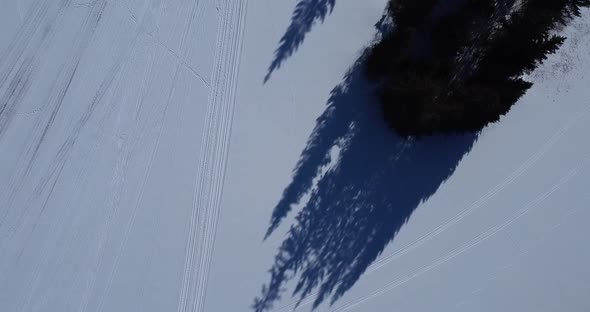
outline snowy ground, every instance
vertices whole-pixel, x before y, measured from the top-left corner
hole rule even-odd
[[[374,248],[385,248],[343,295],[332,306],[328,296],[317,311],[588,311],[590,247],[587,243],[590,194],[590,88],[590,12],[567,29],[570,38],[562,49],[530,77],[536,84],[505,118],[473,137],[435,139],[407,146],[395,141],[368,107],[372,98],[353,68],[363,49],[372,39],[386,0],[312,0],[290,1],[256,0],[3,0],[0,4],[0,311],[247,311],[269,281],[276,253],[300,211],[310,211],[307,203],[321,203],[312,218],[331,226],[329,235],[317,229],[300,228],[340,244],[327,252],[340,257],[347,243],[371,244],[361,230],[381,227],[377,215],[361,220],[339,201],[371,206],[382,201],[406,210],[398,233]],[[294,207],[264,242],[275,207]],[[292,311],[298,298],[286,291],[270,311]],[[316,23],[292,14],[298,2],[303,11],[312,5]],[[301,301],[296,311],[309,311],[315,297]],[[344,208],[345,214],[321,215],[329,208]],[[342,225],[341,220],[354,220],[353,225]],[[286,284],[290,290],[298,276]]]

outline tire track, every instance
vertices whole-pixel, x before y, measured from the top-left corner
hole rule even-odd
[[[505,218],[503,222],[496,225],[485,232],[479,235],[467,243],[455,249],[449,253],[439,258],[431,264],[424,266],[403,278],[389,283],[383,287],[366,296],[361,297],[332,310],[332,312],[340,312],[349,310],[359,305],[384,294],[438,267],[463,254],[487,240],[510,226],[537,208],[540,204],[565,185],[590,163],[590,157],[586,156],[584,160],[572,169],[548,190],[529,202],[522,208],[517,211],[510,216]]]
[[[36,156],[44,140],[56,117],[59,112],[73,80],[77,72],[78,67],[87,48],[93,38],[107,4],[105,0],[95,2],[95,4],[89,11],[80,32],[76,37],[75,51],[71,56],[70,61],[61,68],[58,78],[54,84],[56,92],[52,94],[48,105],[53,105],[53,110],[29,157],[29,161],[23,173],[17,178],[21,179],[16,183],[17,188],[13,188],[13,192],[7,200],[6,204],[6,209],[0,220],[0,230],[4,224],[6,215],[13,204],[15,193],[21,187],[32,168],[33,163],[36,159]],[[57,153],[48,171],[55,171],[55,168],[63,166],[62,162],[65,162],[71,148],[77,140],[80,131],[89,119],[102,95],[99,92],[100,98],[94,98],[88,109],[74,127],[73,132],[65,141]],[[37,185],[27,202],[29,203],[39,196],[46,187],[48,183],[48,175],[45,175]],[[19,226],[23,217],[28,213],[28,209],[24,209],[17,221],[13,224],[13,228]],[[10,114],[5,115],[8,123],[11,118]],[[7,101],[14,103],[19,102],[9,98]],[[38,51],[36,50],[32,52],[36,54],[45,50]],[[23,89],[19,92],[23,93],[27,91]],[[0,133],[2,128],[0,120]],[[46,41],[45,37],[40,41]]]
[[[43,106],[37,109],[41,111],[48,107],[53,107],[48,119],[43,116],[37,120],[29,138],[35,141],[20,158],[26,164],[16,167],[20,173],[14,174],[11,179],[12,190],[5,199],[0,199],[0,203],[4,212],[0,212],[0,229],[4,222],[4,218],[13,204],[15,194],[22,186],[31,169],[31,167],[48,131],[61,107],[71,84],[77,72],[78,66],[101,18],[104,5],[98,5],[90,9],[84,22],[74,40],[74,51],[69,57],[67,62],[62,66],[51,88],[51,93]],[[34,28],[31,33],[23,33],[30,36],[24,45],[15,47],[13,43],[12,48],[18,48],[14,59],[9,58],[8,61],[14,62],[2,79],[11,79],[6,93],[0,96],[0,137],[13,118],[18,114],[17,108],[30,87],[30,82],[34,74],[34,63],[46,55],[43,54],[51,43],[56,28],[55,24],[65,15],[64,7],[70,2],[66,0],[59,8],[57,15],[40,25],[41,22],[32,23],[29,27]],[[37,28],[46,27],[45,34],[36,40],[32,39]],[[40,13],[47,14],[47,8]],[[0,90],[2,90],[2,84],[0,80]],[[15,73],[11,73],[16,68]]]
[[[62,170],[67,162],[72,148],[78,140],[80,133],[100,103],[109,88],[118,75],[121,67],[129,54],[126,50],[114,63],[96,92],[83,115],[75,124],[73,130],[63,143],[48,168],[48,174],[43,175],[40,182],[36,186],[34,192],[28,199],[25,207],[29,207],[35,198],[39,196],[52,180],[54,185],[60,179]],[[37,144],[26,171],[28,172],[32,162],[36,160],[35,156],[48,130],[51,126],[68,92],[70,84],[74,77],[80,61],[91,42],[102,18],[107,4],[107,0],[99,0],[94,2],[87,16],[76,41],[82,40],[77,45],[71,61],[62,69],[58,80],[63,80],[56,95],[52,96],[50,102],[55,104],[54,109]],[[29,283],[29,294],[25,302],[20,305],[20,310],[28,310],[39,283],[41,268],[49,263],[49,257],[46,253],[35,267],[33,279]],[[21,214],[11,232],[17,229],[25,215]],[[52,195],[50,191],[45,201],[47,202]],[[63,254],[58,262],[63,262]],[[38,214],[40,216],[46,204]],[[61,77],[67,77],[64,81]]]
[[[0,59],[0,91],[4,91],[0,104],[0,136],[2,135],[13,114],[16,110],[16,105],[20,103],[19,97],[24,95],[30,86],[30,83],[20,83],[24,78],[30,77],[36,59],[46,51],[48,45],[52,40],[56,32],[56,21],[61,19],[66,12],[66,8],[71,4],[71,0],[61,0],[55,9],[52,1],[46,1],[42,3],[36,2],[31,5],[31,14],[28,15],[26,21],[19,29],[13,38],[7,49]],[[5,90],[4,88],[5,84],[10,79],[11,81]],[[23,81],[28,82],[28,78]]]
[[[13,191],[4,203],[5,210],[0,219],[0,230],[6,216],[13,204],[15,194],[22,186],[30,171],[45,137],[57,115],[69,90],[69,88],[77,72],[78,66],[88,45],[92,39],[97,26],[101,19],[102,13],[106,4],[104,1],[89,11],[85,21],[76,37],[75,51],[70,57],[70,61],[61,68],[58,77],[53,84],[52,93],[46,105],[53,106],[53,110],[46,121],[43,130],[39,130],[43,128],[41,120],[36,125],[34,131],[38,137],[35,139],[36,143],[27,152],[26,158],[28,162],[24,167],[24,171],[16,177],[19,180],[13,182]],[[47,183],[47,177],[37,187],[33,195],[29,199],[29,201],[33,200],[45,187]],[[11,106],[18,104],[19,98],[9,97],[6,103],[11,103]],[[41,51],[34,50],[31,59],[38,57],[37,53],[45,51],[43,47]],[[28,76],[32,75],[32,64],[28,70]],[[45,46],[48,42],[45,37],[40,41],[45,41],[41,46]],[[25,93],[27,88],[22,88],[18,93]],[[7,113],[4,117],[11,118]],[[27,212],[26,208],[23,213]],[[15,224],[20,224],[20,221]]]
[[[389,263],[396,260],[409,253],[451,228],[465,218],[486,205],[497,195],[516,181],[535,165],[556,143],[588,113],[590,106],[586,106],[582,111],[578,113],[556,132],[532,155],[526,160],[504,180],[493,187],[485,194],[459,213],[448,219],[435,228],[401,248],[401,249],[381,258],[370,265],[365,274],[369,274],[378,270]],[[295,308],[297,306],[304,306],[312,303],[317,292],[313,292],[305,299],[298,304],[294,302],[284,305],[273,311],[277,312]]]
[[[17,61],[33,38],[33,34],[37,32],[41,28],[41,24],[49,14],[49,10],[51,1],[44,1],[38,0],[31,4],[31,12],[27,16],[25,22],[20,25],[17,31],[14,35],[10,43],[0,58],[0,85],[4,84],[8,76],[17,65]],[[45,33],[49,33],[51,28],[45,30]],[[51,14],[50,19],[55,16]]]
[[[214,242],[224,182],[235,102],[246,11],[247,0],[223,0],[218,5],[220,9],[220,14],[210,97],[208,103],[202,140],[202,145],[196,179],[192,213],[189,221],[188,238],[185,254],[185,260],[182,284],[177,312],[203,311],[207,282]]]

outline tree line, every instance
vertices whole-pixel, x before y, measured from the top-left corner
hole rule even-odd
[[[581,15],[581,9],[590,6],[589,0],[390,0],[386,12],[392,27],[370,49],[365,64],[365,71],[370,81],[374,81],[386,122],[402,136],[420,136],[438,133],[456,133],[477,131],[507,113],[514,104],[533,84],[523,79],[523,75],[531,72],[562,45],[565,38],[558,32],[574,18]]]

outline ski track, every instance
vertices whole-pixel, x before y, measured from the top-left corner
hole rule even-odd
[[[370,300],[378,297],[438,267],[467,252],[473,248],[486,241],[507,228],[531,212],[538,208],[540,204],[565,185],[590,163],[590,157],[586,156],[582,162],[578,164],[572,169],[547,191],[541,194],[511,215],[485,232],[479,235],[470,241],[442,256],[430,264],[422,267],[410,274],[400,279],[391,282],[370,294],[344,304],[331,312],[340,312],[349,310],[358,306]]]
[[[207,108],[198,168],[195,184],[195,191],[193,199],[193,209],[190,217],[181,292],[179,297],[178,312],[203,311],[209,269],[213,250],[227,161],[235,103],[243,36],[247,5],[247,0],[221,0],[219,4],[220,12],[212,81],[210,97]]]
[[[505,179],[490,189],[487,193],[471,204],[471,205],[420,237],[396,251],[388,255],[381,258],[370,265],[365,274],[369,274],[378,270],[391,262],[396,260],[409,253],[424,244],[433,239],[440,234],[446,231],[477,210],[485,206],[497,195],[516,181],[535,165],[556,143],[588,113],[590,106],[587,106],[579,112],[561,128],[557,131],[543,144],[539,150],[532,155],[525,161]],[[292,309],[310,304],[314,301],[317,291],[310,294],[301,302],[295,301],[278,308],[272,311],[278,312]]]
[[[22,23],[24,19],[21,6],[21,0],[16,0],[16,8],[20,23]]]
[[[144,192],[155,156],[158,149],[163,129],[163,125],[165,121],[166,114],[174,92],[174,87],[183,64],[179,61],[176,66],[170,89],[161,119],[155,146],[152,150],[149,160],[147,169],[143,178],[138,197],[135,202],[130,219],[129,220],[125,227],[122,242],[119,248],[112,268],[107,279],[107,286],[100,297],[97,311],[102,311],[104,308],[105,301],[110,291],[113,282],[118,273],[119,267],[120,259],[126,248],[130,233],[134,225],[135,221],[143,196]],[[191,9],[191,14],[184,28],[180,46],[181,55],[184,54],[185,43],[193,21],[194,21],[197,9],[201,8],[199,0],[195,0]],[[149,37],[155,40],[158,40],[156,38],[148,33]],[[138,36],[141,32],[141,24],[138,25],[139,29]],[[165,46],[163,47],[168,51],[172,51]]]
[[[138,21],[137,17],[133,14],[126,1],[123,1],[122,4],[130,16],[131,20],[140,28],[140,33],[144,33],[154,41],[158,45],[165,49],[169,54],[173,56],[180,65],[187,69],[202,83],[208,88],[211,88],[210,84],[189,62],[186,57],[182,55],[186,51],[181,51],[180,55],[171,48],[153,33],[148,31],[141,28],[140,21]],[[184,44],[189,30],[193,20],[198,20],[202,16],[203,12],[203,6],[199,6],[197,1],[197,8],[201,8],[198,12],[191,14],[189,21],[189,27],[186,28],[186,32],[183,33],[183,41],[181,42],[181,46]]]
[[[126,248],[130,233],[135,223],[135,219],[136,219],[147,182],[150,176],[150,172],[152,167],[156,152],[158,149],[163,128],[163,125],[170,102],[170,98],[174,88],[173,86],[178,76],[178,65],[174,76],[169,96],[167,101],[159,123],[158,134],[155,145],[151,152],[147,168],[144,175],[140,189],[140,192],[135,202],[136,203],[133,208],[131,216],[125,227],[122,242],[117,252],[112,270],[109,274],[107,285],[101,297],[97,311],[102,311],[104,306],[104,301],[108,295],[113,282],[118,273],[120,259]]]
[[[131,128],[131,138],[126,139],[127,142],[121,145],[123,148],[116,164],[114,174],[111,181],[110,194],[115,194],[109,198],[106,207],[109,211],[105,224],[99,236],[98,244],[93,263],[90,280],[87,281],[80,304],[77,311],[87,311],[90,298],[94,292],[96,279],[104,257],[104,250],[108,236],[114,225],[116,216],[119,211],[123,188],[126,181],[126,175],[130,162],[132,154],[141,138],[141,134],[145,133],[145,129],[141,129]],[[139,93],[140,99],[135,111],[133,121],[138,117],[139,110],[144,104],[147,89],[146,85],[151,86],[153,82],[154,56],[154,52],[151,50],[149,64],[147,71],[144,75]],[[146,77],[152,78],[148,82]]]
[[[3,203],[0,213],[0,230],[7,235],[0,235],[0,246],[9,241],[25,220],[36,217],[38,221],[53,194],[53,190],[60,177],[71,150],[94,111],[126,65],[127,59],[135,48],[139,34],[143,32],[141,22],[131,13],[131,18],[138,26],[134,41],[112,67],[89,105],[55,155],[26,201],[25,209],[20,210],[8,229],[4,228],[6,219],[14,202],[18,190],[24,186],[48,131],[52,126],[76,74],[79,63],[92,39],[107,4],[107,0],[98,0],[83,6],[89,10],[85,25],[77,35],[74,55],[61,67],[57,80],[53,84],[50,100],[44,105],[29,112],[18,112],[18,106],[29,89],[38,59],[44,57],[44,53],[59,29],[59,22],[71,4],[72,0],[62,0],[57,6],[51,1],[38,1],[32,5],[27,17],[2,57],[0,64],[0,137],[16,115],[35,117],[39,120],[27,137],[33,139],[31,144],[21,152],[20,164],[11,177],[11,187],[7,198],[1,199]],[[228,150],[235,95],[245,11],[245,1],[226,1],[223,18],[219,22],[219,33],[215,59],[217,73],[213,90],[208,104],[206,120],[207,128],[202,141],[205,148],[200,160],[200,167],[195,194],[201,194],[208,197],[194,199],[192,225],[196,224],[197,217],[206,227],[206,232],[191,228],[192,236],[187,245],[185,272],[183,279],[183,290],[190,283],[198,286],[198,295],[185,292],[182,301],[202,305],[205,279],[197,279],[202,275],[207,275],[215,229]],[[113,281],[117,275],[119,261],[126,248],[129,235],[133,227],[160,140],[167,109],[170,103],[180,69],[186,68],[209,89],[211,85],[185,60],[185,47],[192,23],[204,13],[199,0],[195,0],[183,31],[178,54],[151,33],[144,33],[178,62],[160,121],[155,145],[151,152],[137,199],[123,233],[123,237],[107,280],[107,284],[99,299],[98,310],[102,310]],[[99,234],[97,251],[93,255],[94,262],[78,306],[79,311],[86,310],[95,285],[97,271],[101,265],[108,231],[113,225],[118,198],[111,198],[109,215]],[[18,310],[26,310],[30,308],[44,268],[52,261],[63,264],[64,254],[50,261],[48,250],[66,243],[68,238],[62,237],[55,241],[45,243],[41,259],[34,265],[32,277],[28,282],[28,295],[20,302]],[[117,165],[112,187],[117,191],[127,164],[128,151],[123,151],[123,158]],[[197,246],[207,248],[199,260],[200,265],[195,276],[190,265],[196,263]],[[33,204],[50,186],[40,210],[30,211]],[[52,106],[49,117],[36,114]],[[76,227],[78,216],[68,215],[66,219],[74,218],[72,228]],[[36,230],[34,225],[27,238]]]
[[[18,112],[19,106],[30,89],[38,60],[44,57],[44,53],[59,29],[59,21],[72,4],[72,0],[60,0],[57,6],[49,0],[38,0],[31,4],[24,16],[18,6],[22,24],[14,38],[0,59],[0,139],[14,117],[18,115],[37,116],[47,108],[53,109],[48,117],[40,117],[29,135],[35,138],[30,146],[23,150],[19,163],[24,162],[27,166],[17,166],[10,180],[12,187],[7,198],[0,198],[0,249],[19,231],[30,231],[15,262],[18,262],[45,209],[52,196],[72,149],[98,105],[104,105],[103,98],[126,66],[128,58],[133,56],[140,33],[146,35],[176,60],[176,66],[167,99],[159,119],[157,134],[130,217],[126,224],[106,285],[99,299],[98,311],[102,311],[114,280],[118,274],[120,257],[125,251],[159,145],[167,113],[181,68],[185,68],[210,89],[210,96],[207,104],[204,129],[201,140],[201,149],[196,170],[193,206],[188,224],[183,275],[177,308],[178,312],[203,311],[207,284],[224,185],[236,97],[245,20],[247,16],[247,0],[218,0],[219,15],[213,74],[209,83],[186,60],[185,47],[191,26],[203,12],[200,0],[195,0],[181,38],[179,53],[173,50],[155,35],[143,29],[141,23],[125,3],[125,7],[138,28],[134,40],[111,67],[86,110],[77,121],[38,182],[9,229],[5,221],[11,211],[18,190],[22,188],[31,171],[45,137],[59,112],[87,48],[90,44],[107,5],[107,0],[96,0],[83,5],[88,11],[85,21],[77,34],[73,52],[60,70],[47,103],[29,112]],[[532,168],[590,110],[589,105],[556,132],[533,154],[508,176],[469,206],[420,237],[396,251],[374,262],[368,269],[366,275],[409,253],[451,228],[475,211],[483,207]],[[590,160],[586,159],[571,170],[547,191],[541,194],[501,222],[464,244],[404,277],[390,282],[372,293],[339,306],[333,312],[347,311],[388,292],[438,267],[463,254],[507,228],[535,209],[545,200],[571,180]],[[125,147],[118,159],[111,183],[113,197],[109,197],[107,218],[99,233],[97,249],[93,254],[90,279],[86,281],[77,311],[86,311],[95,286],[96,278],[102,263],[108,233],[114,224],[122,185],[132,151],[144,131],[134,129],[133,145]],[[67,252],[62,253],[55,259],[50,259],[50,250],[77,240],[77,236],[67,237],[68,232],[53,226],[51,234],[58,238],[42,245],[44,252],[34,267],[27,294],[19,306],[18,311],[30,310],[44,271],[52,260],[61,265],[67,257]],[[79,222],[82,216],[67,208],[70,213],[63,218],[72,221],[70,227],[80,229]],[[44,195],[43,203],[35,212],[29,208]],[[31,229],[23,229],[22,224],[32,218],[36,220]],[[273,311],[280,311],[296,308],[296,303],[290,303]],[[88,171],[80,170],[75,178],[79,182],[86,177]],[[299,306],[304,306],[313,302],[311,293]],[[0,269],[0,281],[5,279],[4,271]],[[142,107],[143,97],[138,108]]]

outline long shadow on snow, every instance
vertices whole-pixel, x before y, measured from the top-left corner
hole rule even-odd
[[[405,140],[392,133],[383,122],[371,88],[363,78],[361,60],[348,73],[343,83],[333,89],[325,112],[320,116],[296,167],[292,181],[285,189],[282,198],[273,211],[267,237],[275,230],[294,205],[300,202],[305,194],[310,194],[309,199],[298,214],[287,235],[279,249],[270,272],[270,282],[263,286],[262,292],[252,305],[255,311],[269,310],[280,297],[288,280],[297,279],[292,296],[298,297],[297,305],[306,297],[315,294],[314,309],[330,295],[332,304],[356,283],[359,278],[392,240],[409,218],[416,207],[434,194],[442,183],[451,176],[463,156],[470,150],[478,135],[439,136]],[[335,148],[340,150],[336,160],[331,158]],[[331,167],[322,175],[329,163]]]
[[[307,33],[311,31],[312,26],[318,21],[323,21],[327,15],[333,11],[336,0],[300,0],[297,4],[291,18],[291,22],[286,31],[279,41],[279,46],[275,51],[274,58],[269,67],[263,82],[268,81],[272,73],[279,68],[284,61],[294,53],[304,40]]]

